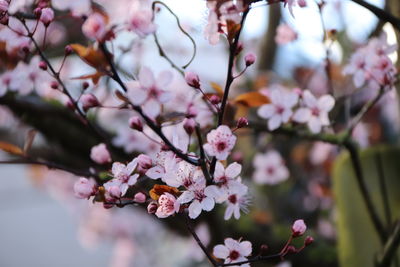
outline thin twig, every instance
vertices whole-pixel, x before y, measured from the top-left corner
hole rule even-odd
[[[400,242],[400,221],[398,221],[393,232],[388,239],[384,246],[382,253],[378,255],[377,260],[377,266],[382,267],[390,266],[391,260],[395,257],[398,246],[399,248]]]

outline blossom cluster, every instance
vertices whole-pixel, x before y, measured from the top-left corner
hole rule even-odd
[[[272,131],[277,129],[282,125],[293,121],[297,123],[306,124],[312,133],[319,133],[324,126],[329,126],[330,124],[328,113],[333,109],[335,101],[331,95],[324,95],[318,98],[312,94],[309,90],[304,90],[296,89],[291,91],[282,87],[278,87],[270,90],[266,93],[270,99],[271,103],[261,106],[258,110],[258,115],[263,118],[268,120],[268,128]]]
[[[384,33],[378,38],[371,38],[366,46],[361,47],[351,56],[350,61],[343,70],[344,74],[353,76],[353,82],[356,88],[368,87],[374,90],[378,90],[381,88],[391,89],[396,81],[397,69],[394,65],[389,55],[397,50],[397,45],[389,45],[387,41],[387,37]]]

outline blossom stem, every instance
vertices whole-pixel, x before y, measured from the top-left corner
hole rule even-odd
[[[177,156],[189,163],[196,166],[200,166],[199,161],[190,157],[186,154],[185,154],[173,145],[169,140],[163,133],[160,127],[156,125],[152,119],[145,115],[141,107],[127,101],[132,107],[135,111],[139,113],[142,118],[144,119],[147,124],[162,140]],[[120,77],[117,71],[113,61],[111,55],[108,51],[104,43],[100,43],[99,46],[103,52],[106,58],[111,69],[110,77],[118,83],[121,87],[124,92],[128,91],[126,86]]]
[[[388,239],[384,246],[382,253],[379,254],[377,258],[377,266],[379,267],[390,266],[390,264],[393,259],[396,255],[397,248],[400,246],[400,221],[398,221],[391,236]]]
[[[206,162],[206,158],[203,146],[203,143],[200,128],[197,124],[195,128],[195,129],[198,140],[198,142],[200,153],[200,160],[199,160],[201,164],[200,166],[204,175],[206,179],[206,180],[211,182],[212,180],[207,167]]]

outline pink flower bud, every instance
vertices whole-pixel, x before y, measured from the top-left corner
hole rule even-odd
[[[189,118],[193,118],[197,116],[198,112],[196,107],[192,105],[190,105],[187,110],[186,115]]]
[[[50,83],[50,87],[55,90],[58,89],[59,84],[58,83],[57,81],[53,81]]]
[[[212,95],[210,98],[210,102],[215,105],[220,103],[221,101],[220,97],[216,95]]]
[[[121,190],[119,186],[110,186],[107,191],[108,191],[109,195],[114,198],[119,198],[123,195],[122,194]]]
[[[43,61],[40,61],[39,64],[39,68],[43,70],[47,70],[47,63]]]
[[[292,254],[297,253],[297,252],[296,248],[292,245],[289,245],[286,250],[288,254]]]
[[[47,27],[54,19],[54,11],[50,8],[44,8],[41,10],[40,21]]]
[[[82,83],[82,89],[85,90],[91,85],[86,81]]]
[[[82,199],[88,198],[91,196],[95,195],[97,191],[96,185],[93,179],[87,179],[82,177],[82,178],[75,182],[74,187],[74,192],[76,197]]]
[[[83,94],[80,99],[80,101],[84,110],[85,111],[89,110],[89,109],[100,105],[100,104],[97,98],[93,94],[87,93],[89,94]]]
[[[142,122],[140,118],[136,116],[134,116],[130,118],[129,123],[130,128],[134,129],[138,131],[142,131],[143,130],[143,126]]]
[[[33,12],[36,17],[39,18],[40,18],[40,17],[42,13],[42,9],[38,7],[39,8],[35,8]]]
[[[4,0],[0,0],[0,13],[6,13],[8,11],[9,3],[8,1]]]
[[[248,122],[247,118],[243,117],[240,117],[237,122],[237,126],[235,127],[240,128],[242,128],[248,126],[249,123]]]
[[[292,226],[292,235],[293,237],[297,237],[302,236],[305,232],[307,228],[304,222],[304,220],[300,219],[295,221]]]
[[[199,77],[196,73],[192,72],[188,72],[186,73],[185,74],[185,79],[188,85],[195,88],[199,89],[200,87],[200,82]]]
[[[298,0],[297,2],[300,8],[301,7],[302,8],[307,6],[307,4],[306,0]]]
[[[248,67],[255,63],[256,59],[256,55],[253,53],[249,53],[245,56],[244,60],[245,60],[246,67]]]
[[[70,55],[73,51],[72,47],[70,45],[66,45],[68,46],[65,46],[64,51],[66,55]]]
[[[311,245],[314,241],[313,237],[309,236],[307,236],[304,242],[304,245],[307,246]]]
[[[138,169],[137,169],[139,173],[143,173],[143,174],[149,169],[152,167],[152,160],[149,156],[144,154],[140,154],[137,158],[138,165]]]
[[[99,145],[92,147],[90,156],[93,161],[99,164],[104,164],[111,163],[112,160],[109,152],[107,149],[106,145],[103,143],[99,144]]]
[[[135,194],[134,197],[134,201],[138,203],[145,203],[146,199],[146,195],[141,192],[139,192]]]
[[[183,127],[188,134],[190,135],[194,132],[196,124],[195,120],[191,118],[185,118],[183,122]]]
[[[147,208],[147,210],[149,214],[153,214],[156,213],[156,212],[158,208],[158,207],[157,203],[153,202],[149,203],[149,204]]]

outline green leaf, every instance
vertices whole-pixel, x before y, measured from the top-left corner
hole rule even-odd
[[[342,153],[337,159],[334,166],[333,175],[333,183],[334,191],[338,212],[338,245],[340,266],[345,267],[353,267],[357,266],[368,267],[373,267],[376,254],[382,249],[382,246],[368,214],[355,178],[354,171],[348,153]],[[399,162],[400,156],[400,148],[378,147],[374,147],[361,152],[360,157],[361,163],[367,186],[375,206],[382,222],[387,225],[384,212],[384,206],[379,181],[380,177],[377,166],[377,154],[379,153],[383,167],[384,177],[388,193],[389,203],[392,215],[392,220],[398,219],[400,214],[400,166]]]

